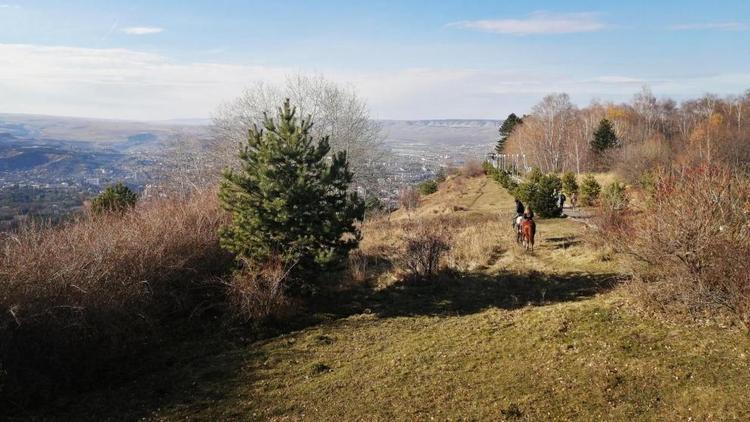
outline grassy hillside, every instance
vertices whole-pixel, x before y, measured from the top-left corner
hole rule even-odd
[[[362,252],[371,259],[366,282],[345,288],[310,306],[306,313],[263,341],[228,341],[212,336],[163,351],[164,357],[144,363],[144,373],[137,381],[62,405],[60,415],[98,419],[209,420],[383,420],[748,420],[750,405],[745,399],[750,383],[750,339],[742,333],[716,327],[684,326],[649,318],[634,310],[621,286],[617,263],[607,251],[590,249],[582,236],[583,225],[567,219],[539,220],[536,252],[527,254],[511,242],[510,226],[511,198],[494,183],[484,178],[445,181],[438,192],[423,199],[421,207],[410,213],[402,212],[366,225]],[[448,260],[451,265],[434,280],[406,281],[398,269],[398,241],[405,222],[422,221],[449,216],[457,243]]]

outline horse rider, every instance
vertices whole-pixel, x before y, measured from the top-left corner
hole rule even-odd
[[[559,192],[558,201],[558,206],[561,210],[564,209],[564,205],[567,198],[566,198],[565,194],[561,191]]]
[[[525,209],[524,205],[518,198],[514,198],[516,209],[516,213],[514,217],[513,218],[513,228],[517,227],[516,226],[516,220],[525,213]]]
[[[527,206],[524,211],[522,215],[523,215],[524,220],[532,220],[534,217],[534,213],[531,208]]]

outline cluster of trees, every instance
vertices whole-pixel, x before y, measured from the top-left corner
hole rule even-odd
[[[531,113],[519,120],[514,114],[505,119],[509,127],[502,130],[497,150],[507,153],[525,153],[530,165],[538,167],[544,172],[574,171],[578,174],[619,166],[626,177],[642,175],[647,169],[675,161],[688,164],[705,163],[726,163],[736,167],[747,167],[750,160],[750,124],[745,116],[750,107],[750,89],[742,95],[723,98],[709,94],[699,98],[678,103],[670,99],[657,99],[648,87],[644,87],[630,102],[619,104],[594,101],[587,107],[579,108],[574,105],[567,94],[549,94],[531,109]]]
[[[515,180],[510,172],[494,168],[488,162],[485,168],[488,175],[511,193],[514,197],[518,198],[533,210],[536,215],[547,218],[561,216],[563,211],[558,204],[559,193],[563,192],[570,197],[574,194],[580,194],[580,204],[588,206],[596,205],[602,187],[591,174],[584,175],[579,185],[577,175],[569,171],[564,173],[561,177],[554,173],[543,173],[538,167],[534,167],[520,183]]]
[[[231,214],[231,224],[221,229],[220,244],[237,258],[239,274],[263,273],[264,268],[279,264],[284,268],[283,287],[310,287],[317,273],[343,263],[349,251],[358,245],[360,234],[355,222],[363,220],[366,206],[372,211],[384,208],[378,200],[367,203],[354,192],[355,174],[359,175],[362,183],[367,179],[368,162],[378,155],[378,130],[367,117],[366,109],[353,93],[349,93],[322,79],[292,79],[288,88],[301,99],[301,106],[293,106],[290,99],[283,99],[274,116],[262,110],[282,92],[261,85],[226,107],[216,120],[217,130],[224,146],[235,145],[234,158],[230,159],[230,150],[219,150],[227,156],[222,160],[226,165],[220,184],[219,197],[224,209]],[[125,212],[134,207],[139,197],[122,182],[109,187],[91,201],[91,209],[94,215]],[[421,190],[436,190],[436,181],[434,186],[422,186]],[[310,112],[304,118],[299,117],[303,110]]]

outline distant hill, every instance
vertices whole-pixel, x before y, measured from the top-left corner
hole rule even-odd
[[[187,135],[206,136],[211,123],[210,119],[180,119],[148,122],[18,114],[0,114],[0,136],[5,134],[13,136],[15,140],[22,139],[33,140],[35,144],[47,144],[51,142],[75,142],[104,143],[117,149],[130,148],[134,146],[145,147],[170,139],[177,135]],[[488,144],[494,142],[500,122],[496,120],[468,119],[439,119],[435,120],[380,120],[387,143],[406,143],[456,145],[473,145]]]
[[[497,135],[497,131],[501,122],[493,120],[478,120],[443,119],[439,120],[388,120],[380,121],[387,143],[409,143],[455,145],[481,145],[493,143]]]
[[[138,143],[163,141],[176,133],[205,131],[205,128],[191,124],[181,124],[170,122],[145,122],[121,120],[114,120],[19,114],[0,114],[0,134],[5,133],[21,138],[31,139],[40,142],[47,140],[70,142],[125,143],[134,141]]]

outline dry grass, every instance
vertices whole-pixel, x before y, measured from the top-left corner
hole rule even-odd
[[[638,314],[620,289],[611,290],[617,263],[609,250],[592,248],[582,237],[583,226],[568,219],[538,220],[539,248],[529,254],[512,244],[510,225],[513,198],[478,179],[464,179],[464,196],[442,189],[414,211],[364,223],[364,239],[352,265],[365,273],[365,279],[379,278],[386,282],[371,288],[353,286],[352,291],[337,291],[330,305],[314,309],[316,320],[298,325],[273,338],[246,344],[224,343],[176,365],[162,368],[145,380],[110,392],[121,401],[90,394],[82,398],[80,407],[64,416],[75,417],[165,420],[513,420],[746,420],[750,415],[750,406],[744,398],[749,384],[750,339],[735,332],[708,327],[685,327]],[[397,262],[409,224],[441,221],[455,240],[447,262],[452,269],[427,282],[405,279],[389,262]],[[457,200],[466,211],[434,213],[455,205]],[[152,392],[161,390],[169,392],[161,397]]]
[[[229,260],[218,244],[218,227],[226,221],[213,191],[199,192],[186,201],[161,200],[145,203],[122,215],[87,216],[57,227],[30,225],[3,236],[0,253],[0,357],[10,377],[24,378],[22,367],[42,377],[54,378],[89,371],[96,367],[96,359],[107,357],[149,327],[155,315],[189,310],[191,293],[207,278],[225,270]]]
[[[504,251],[500,244],[509,231],[510,223],[504,218],[497,216],[491,215],[475,224],[471,224],[458,228],[454,236],[454,246],[448,257],[450,267],[460,271],[472,271],[482,269],[494,263]]]

